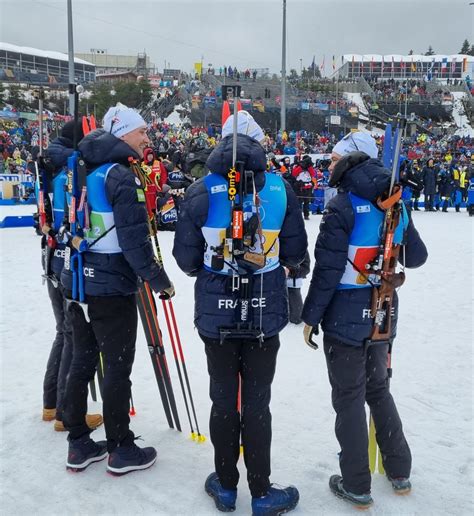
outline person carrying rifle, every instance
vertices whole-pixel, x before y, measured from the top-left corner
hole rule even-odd
[[[109,454],[107,470],[114,474],[122,474],[151,467],[156,459],[156,450],[152,447],[140,448],[135,443],[135,437],[129,426],[129,414],[131,390],[130,376],[134,360],[137,329],[137,303],[136,298],[138,277],[148,282],[154,291],[170,297],[174,295],[174,287],[163,268],[157,263],[150,239],[148,218],[142,186],[129,167],[129,158],[142,159],[144,150],[150,143],[143,118],[134,110],[120,104],[109,109],[104,118],[104,127],[88,134],[79,144],[79,150],[87,168],[87,198],[89,226],[84,233],[89,249],[83,253],[83,270],[87,312],[76,302],[70,302],[74,351],[67,384],[63,420],[68,433],[69,449],[66,466],[73,470],[83,470],[92,463],[104,459]],[[94,442],[90,437],[91,429],[84,423],[87,403],[87,385],[92,378],[101,352],[104,376],[102,390],[104,422],[107,441]],[[61,278],[66,292],[73,292],[72,271],[64,267]]]
[[[63,126],[60,136],[53,141],[45,151],[44,159],[40,165],[45,167],[48,178],[46,201],[49,225],[55,234],[52,241],[52,248],[44,247],[43,265],[50,268],[44,272],[47,278],[47,288],[56,324],[56,333],[48,359],[43,385],[43,411],[42,420],[47,421],[54,421],[54,431],[64,431],[63,417],[65,388],[73,353],[72,332],[69,313],[64,295],[64,290],[60,282],[61,273],[64,265],[65,244],[56,238],[57,234],[63,221],[64,197],[64,189],[67,173],[67,160],[73,151],[73,133],[75,129],[75,121],[70,121]],[[92,429],[96,428],[102,424],[104,418],[99,414],[86,414],[86,424]],[[83,138],[82,124],[77,124],[78,140]],[[45,236],[42,231],[39,213],[37,230],[40,235]],[[46,252],[50,252],[50,259],[46,259]]]
[[[411,453],[404,435],[400,418],[388,385],[388,353],[396,333],[398,310],[397,295],[393,292],[393,302],[387,318],[391,323],[388,338],[373,342],[375,324],[372,297],[380,285],[377,275],[366,272],[378,254],[384,222],[384,212],[377,204],[378,200],[390,191],[392,175],[377,158],[378,150],[374,140],[370,135],[358,132],[348,135],[335,145],[331,159],[329,184],[338,188],[338,192],[326,206],[314,252],[315,264],[309,291],[304,304],[302,317],[305,324],[304,334],[306,343],[313,348],[317,347],[312,337],[317,333],[320,324],[324,333],[324,349],[332,392],[332,401],[336,416],[336,435],[341,448],[339,461],[342,475],[333,475],[330,479],[330,488],[333,493],[358,507],[365,508],[373,504],[368,453],[368,436],[365,403],[370,407],[377,432],[377,442],[380,448],[386,473],[396,492],[408,492],[410,488]],[[395,231],[394,242],[402,244],[399,259],[404,266],[414,268],[423,265],[427,258],[427,251],[406,209],[402,206],[399,222]]]
[[[279,347],[279,333],[288,324],[288,298],[284,267],[296,267],[303,261],[307,247],[307,238],[299,204],[293,190],[279,175],[266,173],[266,154],[260,143],[264,138],[263,131],[248,112],[240,111],[237,117],[237,135],[233,135],[234,114],[223,125],[223,139],[206,161],[211,173],[189,186],[182,203],[176,229],[173,253],[180,268],[189,275],[196,277],[195,292],[195,325],[204,344],[210,378],[210,396],[213,402],[210,419],[210,432],[214,450],[215,471],[209,475],[205,483],[205,491],[213,498],[218,509],[226,512],[235,510],[239,472],[237,467],[241,438],[249,486],[252,497],[252,511],[255,516],[278,514],[293,509],[298,502],[299,494],[295,487],[278,487],[270,483],[271,427],[270,398]],[[239,376],[241,380],[241,409],[238,408]],[[233,157],[233,142],[236,142],[236,162]],[[233,168],[236,163],[241,164],[240,172]],[[233,222],[241,216],[242,225]],[[242,237],[234,235],[243,229]]]

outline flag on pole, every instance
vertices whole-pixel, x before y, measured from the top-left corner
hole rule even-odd
[[[446,57],[442,59],[441,66],[441,75],[445,72],[447,71],[447,57]]]
[[[333,55],[332,62],[333,73],[334,71],[335,73],[336,67],[336,62],[335,55]]]
[[[372,56],[370,64],[370,71],[373,72],[374,64],[374,57]]]
[[[381,76],[383,76],[384,70],[384,56],[382,56],[381,67]]]
[[[393,75],[395,67],[394,61],[394,57],[392,55],[391,70],[392,75]]]
[[[462,71],[462,72],[466,72],[467,70],[467,58],[465,58],[467,57],[463,58]]]
[[[454,57],[451,62],[451,74],[452,76],[455,72],[456,68],[456,58]]]
[[[323,59],[322,62],[320,66],[320,70],[322,75],[325,75],[325,55],[323,55]]]
[[[416,65],[414,61],[413,62],[413,58],[412,56],[411,63],[411,70],[412,72],[416,72]]]

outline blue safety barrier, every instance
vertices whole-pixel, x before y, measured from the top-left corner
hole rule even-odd
[[[26,215],[22,216],[6,216],[0,223],[0,228],[9,228],[28,227],[32,228],[34,225],[34,220],[32,215]]]

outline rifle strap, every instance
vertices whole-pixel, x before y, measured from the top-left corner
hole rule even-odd
[[[402,188],[398,185],[396,185],[393,190],[393,192],[391,196],[384,200],[380,199],[377,200],[377,204],[382,211],[386,211],[394,206],[401,198],[402,192]]]

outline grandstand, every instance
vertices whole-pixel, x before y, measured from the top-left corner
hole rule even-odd
[[[452,79],[462,80],[469,76],[473,78],[474,60],[473,56],[459,54],[453,55],[398,55],[392,54],[388,55],[370,54],[366,55],[352,54],[342,55],[342,64],[334,74],[342,78],[355,79],[362,77],[403,80],[408,79],[435,79],[441,81]]]
[[[66,54],[54,51],[46,51],[34,48],[17,46],[9,43],[0,42],[0,81],[23,83],[34,85],[63,85],[68,84],[68,55]],[[78,58],[74,58],[75,80],[83,84],[91,83],[95,81],[95,65],[87,61]]]

